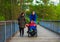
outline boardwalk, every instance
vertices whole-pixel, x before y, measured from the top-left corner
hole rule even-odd
[[[25,31],[24,37],[20,37],[19,34],[19,32],[17,32],[15,36],[11,38],[13,39],[10,40],[10,42],[60,42],[60,36],[57,34],[46,29],[38,25],[37,28],[38,32],[37,30],[38,34],[38,37],[27,37],[27,33],[26,32],[27,32],[27,28],[25,28]]]

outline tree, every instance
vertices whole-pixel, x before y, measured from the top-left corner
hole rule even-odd
[[[45,4],[43,5],[47,5],[49,2],[49,0],[40,0]]]
[[[18,15],[19,12],[20,12],[20,6],[17,5],[17,0],[0,0],[0,7],[1,9],[0,9],[0,16],[4,17],[4,20],[12,20],[12,19],[16,19],[17,18],[16,16]],[[19,9],[18,8],[19,8]],[[17,11],[18,10],[18,11]],[[1,17],[0,18],[1,18]]]
[[[57,20],[60,20],[60,4],[59,4],[57,5],[55,11],[56,9],[56,14],[57,18],[56,16]]]

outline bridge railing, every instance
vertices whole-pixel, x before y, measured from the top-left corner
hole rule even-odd
[[[17,21],[0,21],[0,42],[7,42],[5,41],[13,36],[11,35],[14,35],[18,30],[18,28]]]
[[[44,27],[57,33],[60,34],[60,21],[40,21],[39,24]]]

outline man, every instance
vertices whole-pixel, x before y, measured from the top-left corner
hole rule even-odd
[[[37,16],[34,10],[31,15],[30,13],[29,19],[30,17],[30,21],[33,20],[36,24],[36,20]]]

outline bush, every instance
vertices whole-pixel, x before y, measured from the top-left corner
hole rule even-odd
[[[26,22],[29,23],[30,21],[28,17],[26,17]]]
[[[5,17],[4,16],[0,16],[0,21],[4,21],[5,19]]]

